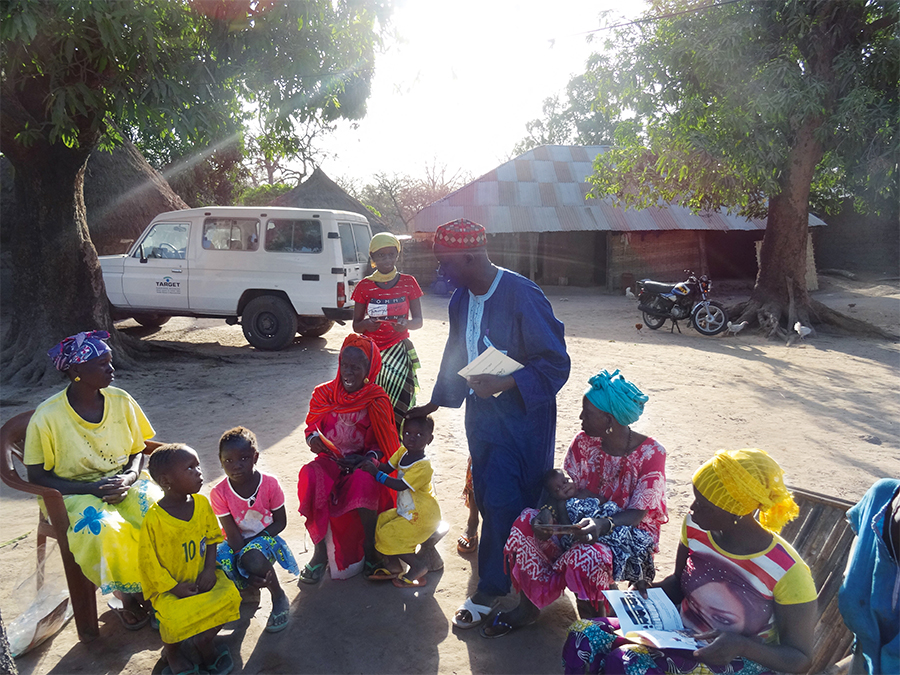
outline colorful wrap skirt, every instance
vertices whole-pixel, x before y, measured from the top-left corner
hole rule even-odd
[[[236,554],[226,541],[219,544],[216,551],[217,565],[234,584],[240,589],[246,588],[249,584],[248,580],[249,574],[240,563],[241,557],[250,550],[259,550],[271,564],[277,563],[292,575],[299,575],[299,568],[290,549],[284,540],[279,536],[257,536],[248,543]]]
[[[652,581],[655,574],[652,556],[654,545],[652,536],[638,528],[616,528],[611,535],[599,538],[595,543],[577,543],[568,548],[559,536],[542,541],[535,537],[531,523],[539,512],[534,509],[525,509],[513,525],[504,550],[506,565],[515,589],[525,594],[534,605],[541,609],[552,603],[568,588],[580,599],[590,602],[596,608],[604,602],[603,591],[608,589],[613,581],[645,579]]]
[[[382,351],[382,367],[376,379],[376,384],[380,385],[386,391],[394,409],[396,423],[399,428],[407,411],[415,405],[416,393],[418,389],[417,370],[421,366],[415,349],[410,339],[405,339]]]
[[[138,567],[140,530],[143,519],[150,507],[163,496],[163,492],[150,478],[145,470],[130,488],[124,500],[117,504],[108,504],[96,496],[85,494],[64,495],[64,501],[69,517],[68,544],[71,552],[87,578],[101,589],[102,594],[108,594],[114,591],[135,594],[142,591]]]
[[[660,650],[653,647],[636,644],[616,633],[619,628],[618,618],[598,618],[589,620],[581,619],[571,624],[563,650],[563,664],[566,674],[602,673],[620,675],[759,675],[772,672],[761,665],[748,659],[738,658],[726,665],[712,666],[698,662],[689,650]]]

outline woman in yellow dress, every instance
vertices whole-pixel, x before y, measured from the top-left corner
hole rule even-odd
[[[139,533],[142,521],[149,508],[163,494],[143,469],[145,442],[156,434],[138,403],[126,392],[111,385],[114,380],[111,349],[106,342],[110,334],[105,331],[90,331],[68,337],[47,352],[56,368],[69,378],[68,386],[39,405],[28,424],[23,458],[30,482],[57,490],[62,494],[69,517],[68,546],[85,576],[107,594],[114,593],[122,602],[122,607],[111,606],[126,629],[137,630],[148,624],[149,616],[142,604],[141,587],[137,570]]]
[[[141,531],[140,544],[141,552],[139,568],[145,598],[151,602],[158,618],[168,666],[162,673],[188,675],[203,672],[215,675],[226,675],[235,665],[227,648],[216,651],[212,640],[224,624],[239,618],[240,595],[235,586],[216,565],[216,546],[225,540],[217,519],[207,498],[198,494],[203,482],[198,457],[192,449],[182,444],[167,444],[157,449],[151,457],[149,467],[151,477],[162,486],[164,496],[147,513]],[[195,636],[194,643],[201,657],[201,664],[192,663],[180,650],[180,642]]]

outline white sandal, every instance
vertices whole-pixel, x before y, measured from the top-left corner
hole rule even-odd
[[[493,611],[500,599],[496,599],[489,605],[482,605],[474,602],[469,596],[458,609],[452,620],[453,625],[461,629],[470,629],[481,625]],[[471,618],[471,621],[462,620],[457,616],[463,611],[467,612]]]

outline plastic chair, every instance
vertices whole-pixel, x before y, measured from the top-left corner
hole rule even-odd
[[[0,478],[7,486],[20,491],[36,495],[43,498],[47,516],[40,509],[37,533],[38,588],[42,585],[47,536],[56,540],[62,559],[79,639],[83,642],[89,642],[99,636],[96,587],[84,574],[69,549],[67,535],[69,519],[61,493],[54,489],[33,484],[22,478],[16,470],[15,463],[23,464],[24,443],[27,427],[34,409],[15,416],[0,427]],[[151,454],[162,443],[146,440],[144,454]]]

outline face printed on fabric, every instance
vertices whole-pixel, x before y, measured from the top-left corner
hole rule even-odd
[[[426,446],[433,441],[433,435],[429,430],[427,425],[416,419],[411,419],[404,422],[403,435],[403,444],[409,452],[417,454],[424,452]]]
[[[725,632],[744,633],[746,622],[743,605],[732,591],[729,585],[723,582],[711,582],[694,591],[686,601],[693,612],[690,616],[702,619],[700,625],[689,626],[698,631],[715,630]]]
[[[349,347],[344,350],[340,357],[340,372],[341,382],[344,388],[347,393],[353,393],[361,389],[365,382],[369,369],[369,362],[365,355],[360,349],[353,347]]]
[[[169,485],[167,490],[185,495],[198,493],[203,486],[203,478],[198,457],[195,451],[191,449],[181,449],[171,468],[164,474],[164,484]]]
[[[395,267],[399,256],[399,252],[395,247],[392,246],[379,249],[370,254],[373,262],[380,273],[385,274],[390,273]]]
[[[252,479],[255,465],[258,459],[258,454],[245,439],[236,439],[225,444],[219,452],[219,456],[222,467],[226,475],[233,484],[241,485],[246,483]]]
[[[682,588],[684,599],[681,610],[685,626],[699,632],[715,630],[755,636],[767,629],[772,618],[772,601],[758,591],[739,568],[720,558],[692,550],[682,575]]]
[[[557,471],[547,480],[547,489],[554,498],[560,500],[567,500],[575,496],[576,488],[575,484],[568,475],[561,471]]]
[[[69,371],[73,377],[77,376],[84,385],[98,389],[107,388],[114,380],[114,368],[112,365],[112,355],[110,351],[100,356],[83,363],[70,365]]]
[[[598,409],[585,397],[583,397],[582,406],[582,411],[580,417],[582,424],[582,430],[589,436],[596,438],[600,437],[604,435],[609,424],[608,414]]]
[[[694,487],[694,500],[690,507],[691,516],[695,523],[701,528],[708,531],[720,531],[733,526],[736,516],[714,505],[707,499]]]

